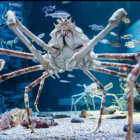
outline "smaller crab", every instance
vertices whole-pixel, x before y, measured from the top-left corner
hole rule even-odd
[[[72,97],[72,101],[71,109],[72,111],[74,105],[75,111],[77,110],[76,105],[79,101],[83,98],[85,102],[88,109],[89,110],[90,110],[89,103],[88,105],[87,97],[91,97],[93,105],[93,109],[95,110],[94,96],[95,97],[102,99],[102,92],[99,88],[98,90],[98,87],[96,83],[94,83],[88,86],[84,85],[86,84],[83,85],[85,89],[84,92],[83,92],[79,94],[73,95]],[[115,94],[107,93],[106,94],[106,95],[111,96],[113,96],[117,102],[120,107],[121,111],[122,109],[122,107],[116,95]],[[109,84],[105,86],[105,89],[106,91],[112,88],[113,86],[112,82],[111,84],[110,82]],[[77,97],[80,96],[75,102],[74,99],[76,97]]]

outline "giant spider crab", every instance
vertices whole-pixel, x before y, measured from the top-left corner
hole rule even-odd
[[[98,121],[98,125],[95,131],[100,127],[101,123],[103,110],[105,102],[106,92],[103,86],[89,71],[90,70],[98,72],[101,72],[121,77],[127,77],[127,75],[122,73],[117,72],[112,70],[106,69],[106,67],[117,68],[123,68],[124,66],[131,70],[132,70],[128,77],[128,95],[129,93],[128,100],[128,130],[126,138],[131,140],[132,136],[133,102],[133,88],[135,84],[138,89],[139,87],[136,81],[140,71],[140,62],[139,58],[140,54],[139,53],[109,54],[95,54],[93,51],[94,46],[109,32],[114,28],[118,26],[121,20],[125,18],[127,14],[123,8],[119,8],[116,12],[115,11],[109,20],[107,26],[96,36],[90,41],[87,36],[83,33],[81,29],[76,26],[76,25],[66,18],[61,18],[63,19],[57,20],[59,25],[55,25],[55,29],[50,33],[51,39],[48,44],[47,44],[40,39],[29,31],[26,27],[22,25],[16,17],[14,12],[10,10],[8,11],[6,16],[8,25],[10,29],[14,31],[14,32],[28,48],[32,52],[30,53],[21,52],[4,49],[0,49],[1,54],[24,58],[27,59],[35,59],[41,64],[19,70],[6,74],[0,76],[0,83],[7,79],[27,73],[35,71],[44,70],[42,76],[37,79],[25,88],[24,96],[24,100],[27,111],[29,128],[34,132],[31,122],[30,118],[31,114],[30,115],[29,107],[28,92],[35,86],[40,83],[40,85],[34,105],[37,111],[39,112],[37,106],[42,87],[46,78],[55,74],[65,72],[66,70],[79,69],[81,70],[98,85],[102,92],[102,99],[101,103],[100,116]],[[131,61],[138,60],[138,63],[135,65],[131,65],[122,63],[118,63],[104,62],[98,61],[99,59],[118,60],[126,60]],[[31,42],[26,36],[27,36],[33,40],[49,53],[43,55],[37,50]]]
[[[101,89],[99,90],[96,83],[92,83],[91,85],[87,86],[85,84],[83,85],[85,89],[84,92],[80,93],[81,94],[76,94],[71,97],[72,98],[72,102],[71,109],[72,110],[74,106],[75,112],[77,109],[76,104],[83,98],[89,111],[90,111],[90,108],[88,102],[87,97],[90,97],[92,101],[94,111],[95,109],[94,97],[96,97],[102,99],[101,94],[102,96],[102,92]],[[119,107],[120,107],[120,108],[122,112],[122,107],[117,96],[115,94],[111,93],[106,93],[107,96],[112,96],[114,97],[116,102],[117,102]],[[113,87],[113,84],[110,82],[108,85],[104,86],[105,91],[107,91]],[[79,98],[74,101],[74,98],[78,98],[77,97]]]

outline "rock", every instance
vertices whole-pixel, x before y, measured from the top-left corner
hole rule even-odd
[[[79,117],[84,118],[88,117],[89,116],[87,112],[84,110],[82,110],[79,116]]]
[[[59,124],[57,123],[52,121],[44,118],[35,117],[31,117],[31,122],[34,128],[48,128],[50,126],[55,126]],[[29,128],[28,127],[28,122],[29,121],[25,120],[20,123],[23,127]]]
[[[37,114],[37,117],[53,117],[53,114],[48,112],[41,112]]]
[[[105,115],[112,114],[119,108],[117,106],[111,105],[113,106],[109,106],[108,108],[105,107],[103,111],[104,116]]]
[[[127,115],[125,114],[121,114],[119,115],[113,115],[105,117],[105,119],[126,119]]]
[[[88,119],[97,119],[94,117],[88,117]]]
[[[79,118],[72,118],[71,123],[83,123],[85,121]]]
[[[2,130],[9,128],[10,125],[11,127],[11,123],[13,119],[11,113],[7,111],[2,115],[0,127],[2,128]]]
[[[140,123],[137,123],[133,124],[133,132],[138,133],[140,133]],[[128,125],[126,124],[125,123],[123,130],[124,131],[126,132],[127,130]]]
[[[58,115],[54,115],[53,119],[54,118],[55,119],[66,118],[71,117],[65,114],[60,114]]]

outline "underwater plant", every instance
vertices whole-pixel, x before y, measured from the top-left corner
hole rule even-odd
[[[130,95],[128,99],[128,111],[129,115],[128,120],[129,120],[127,138],[131,140],[132,134],[132,126],[133,104],[133,99],[132,101],[133,92],[132,88],[136,84],[138,88],[140,86],[135,82],[138,76],[140,71],[140,61],[137,65],[133,65],[122,63],[102,62],[97,60],[103,59],[112,60],[120,60],[135,61],[139,60],[140,53],[127,53],[121,54],[123,53],[113,54],[94,54],[93,49],[98,42],[103,38],[113,29],[118,26],[121,21],[124,21],[126,24],[126,16],[127,14],[123,8],[116,10],[108,21],[108,25],[97,35],[93,39],[89,40],[87,36],[83,33],[81,29],[74,24],[76,23],[72,23],[71,19],[61,18],[57,20],[58,24],[59,25],[55,25],[55,29],[50,33],[51,39],[48,44],[47,44],[39,38],[33,34],[23,25],[21,23],[15,15],[13,11],[9,10],[6,15],[8,27],[12,30],[27,47],[32,53],[27,53],[15,51],[4,49],[0,49],[0,53],[3,54],[28,59],[33,59],[37,60],[40,64],[19,70],[6,74],[0,76],[0,82],[19,75],[31,72],[36,71],[44,70],[42,76],[37,79],[25,88],[24,99],[25,105],[27,110],[28,120],[28,127],[34,132],[31,121],[31,114],[29,110],[29,105],[28,92],[35,86],[40,83],[39,89],[37,95],[35,103],[35,109],[39,112],[37,105],[42,88],[44,84],[45,79],[50,76],[54,77],[53,74],[55,74],[59,78],[58,74],[67,71],[65,70],[70,70],[79,69],[83,71],[85,75],[86,75],[98,85],[102,92],[102,99],[101,103],[100,116],[98,121],[98,125],[95,131],[97,131],[101,124],[103,110],[104,108],[106,93],[104,86],[97,80],[89,70],[95,71],[96,72],[100,72],[120,77],[127,77],[127,74],[122,73],[111,70],[106,68],[118,68],[122,69],[124,67],[132,71],[128,76],[128,89],[129,87],[128,94]],[[27,36],[33,40],[45,50],[48,52],[43,55],[38,51],[26,36]]]

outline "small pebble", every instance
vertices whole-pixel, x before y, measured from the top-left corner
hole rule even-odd
[[[65,114],[60,114],[58,115],[54,115],[53,119],[54,118],[55,119],[66,118],[71,117]]]
[[[133,124],[133,132],[138,133],[140,133],[140,123],[135,124],[137,123]],[[124,131],[126,132],[127,130],[128,125],[125,124],[123,130]]]
[[[124,115],[120,114],[121,115],[117,115],[107,116],[106,119],[126,119],[127,115],[125,113]]]
[[[82,119],[78,118],[72,118],[71,123],[80,123],[84,122]]]
[[[37,117],[53,117],[53,114],[51,113],[45,112],[41,112],[39,113],[38,113]]]

